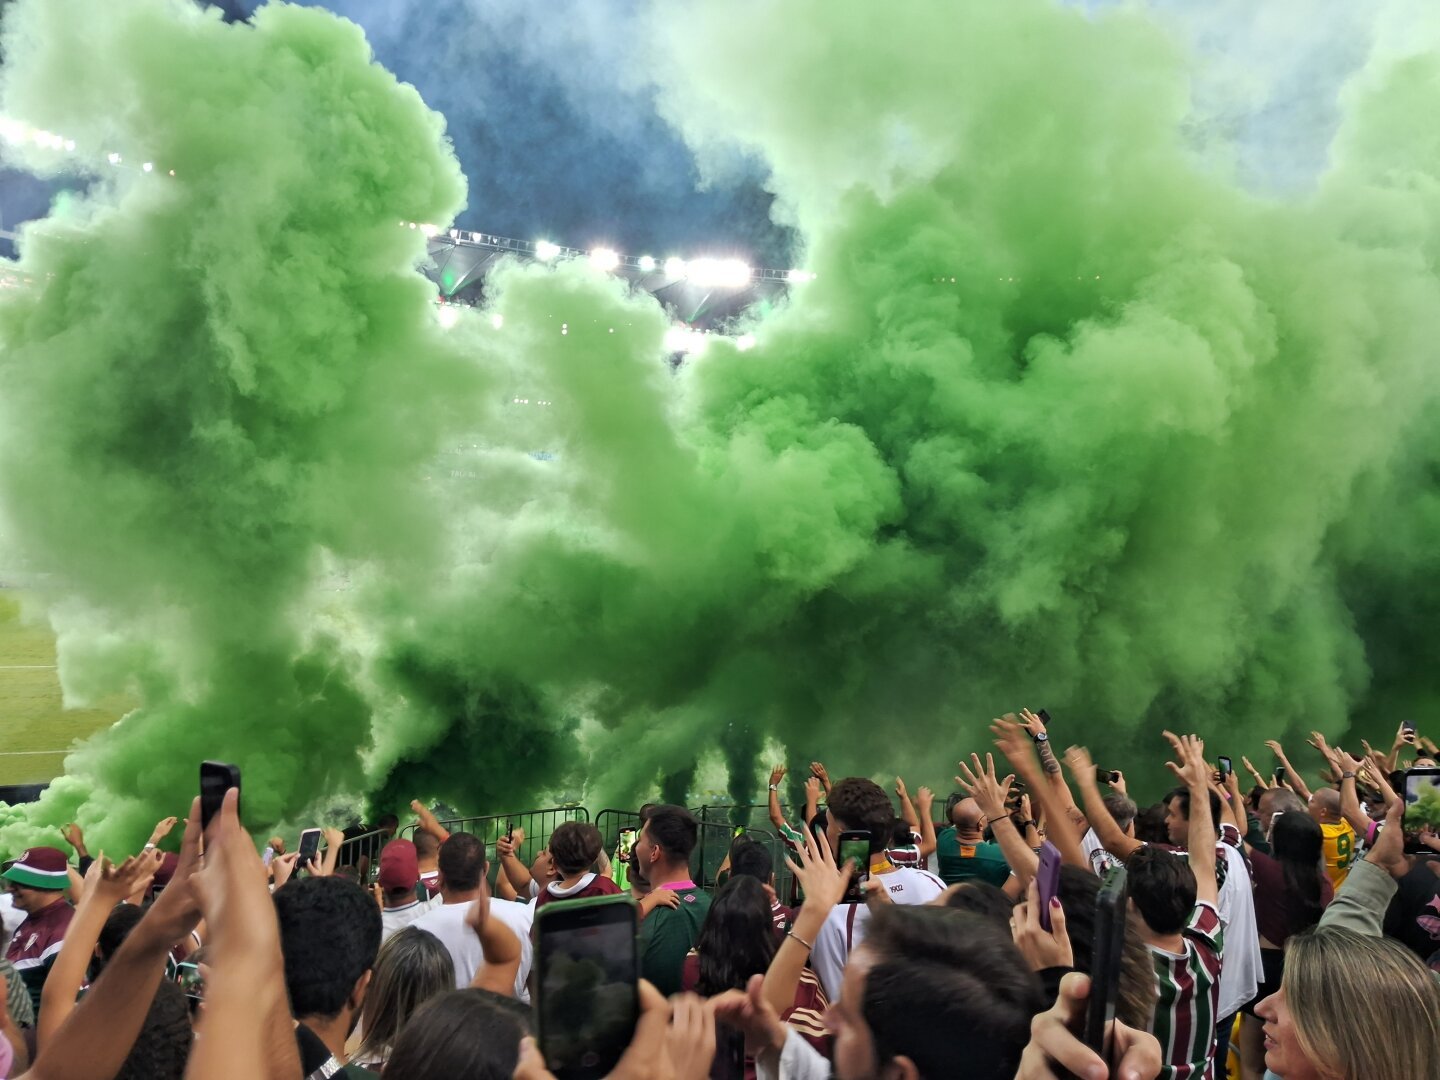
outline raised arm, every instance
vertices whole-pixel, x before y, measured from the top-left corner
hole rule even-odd
[[[523,842],[523,831],[514,830],[519,835],[519,839],[500,836],[496,843],[496,851],[501,863],[501,868],[504,876],[519,896],[528,896],[533,880],[529,870],[516,853],[519,844]]]
[[[805,801],[804,820],[807,830],[818,813],[819,799],[821,788],[821,783],[818,777],[812,775],[806,779],[804,787],[805,793]]]
[[[1190,803],[1187,843],[1189,861],[1196,880],[1196,901],[1218,904],[1218,887],[1216,871],[1216,833],[1209,807],[1210,790],[1208,781],[1209,767],[1204,756],[1204,742],[1195,735],[1177,736],[1167,731],[1163,733],[1175,751],[1176,761],[1166,763],[1168,768],[1189,789]]]
[[[820,761],[812,761],[811,766],[811,772],[820,782],[828,799],[831,790],[832,784],[825,766]]]
[[[36,1030],[37,1048],[43,1048],[51,1041],[75,1008],[88,965],[106,921],[117,904],[152,880],[163,856],[152,850],[127,859],[117,867],[102,856],[92,863],[85,876],[82,898],[66,933],[61,950],[44,984]]]
[[[1358,793],[1357,778],[1363,764],[1338,746],[1325,751],[1339,777],[1341,814],[1362,841],[1368,835],[1372,822],[1361,806]]]
[[[906,786],[902,778],[898,776],[895,779],[896,784],[895,788],[900,807],[900,818],[915,832],[919,832],[919,818],[909,796]]]
[[[1286,768],[1287,774],[1287,783],[1293,791],[1308,802],[1312,796],[1312,792],[1305,783],[1303,778],[1290,762],[1281,744],[1276,740],[1267,740],[1265,744],[1273,753],[1278,763]]]
[[[482,877],[479,895],[466,914],[467,925],[476,932],[480,941],[484,963],[477,972],[470,986],[512,998],[515,993],[515,984],[521,960],[521,947],[518,938],[502,920],[492,917],[490,910],[491,901],[488,887]]]
[[[788,771],[785,765],[778,764],[772,767],[768,785],[768,802],[769,820],[776,830],[782,830],[787,827],[780,798],[779,785]]]
[[[915,802],[920,821],[921,840],[919,846],[920,855],[922,862],[934,854],[937,847],[937,841],[933,817],[933,807],[934,795],[930,788],[922,786],[918,789]]]
[[[1014,775],[998,779],[992,754],[987,753],[983,763],[979,755],[972,753],[969,766],[963,761],[957,763],[961,774],[955,777],[956,784],[975,800],[981,812],[985,814],[995,839],[1015,876],[1017,896],[1023,890],[1038,870],[1038,856],[1024,841],[1008,814],[1005,803]]]
[[[785,855],[786,862],[804,892],[805,902],[799,909],[794,924],[776,952],[764,977],[763,996],[778,1015],[782,1015],[793,1006],[800,977],[816,941],[830,913],[843,896],[855,868],[848,862],[844,867],[837,867],[828,843],[817,839],[808,827],[797,850],[798,862]]]
[[[418,821],[417,826],[420,830],[435,836],[438,841],[442,843],[449,839],[450,833],[441,825],[432,812],[417,799],[410,804],[412,810],[416,813]]]
[[[1066,750],[1066,764],[1083,798],[1087,818],[1097,837],[1108,852],[1123,860],[1142,846],[1141,842],[1126,834],[1105,806],[1095,773],[1095,767],[1088,749],[1082,746],[1072,746]]]
[[[1080,835],[1074,823],[1076,807],[1062,776],[1057,783],[1043,776],[1023,729],[1011,715],[992,721],[991,730],[997,746],[1028,785],[1032,796],[1040,800],[1045,821],[1047,838],[1058,848],[1064,862],[1093,872],[1080,842]]]

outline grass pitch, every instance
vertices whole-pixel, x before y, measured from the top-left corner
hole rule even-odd
[[[107,702],[103,708],[64,709],[57,675],[54,637],[45,625],[22,622],[19,597],[12,589],[0,592],[0,784],[38,783],[50,780],[61,771],[64,753],[77,741],[113,723],[126,709],[124,702]]]

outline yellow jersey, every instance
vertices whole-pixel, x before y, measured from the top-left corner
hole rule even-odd
[[[1326,871],[1336,891],[1344,883],[1355,856],[1355,843],[1356,835],[1351,825],[1346,820],[1338,823],[1328,824],[1321,824]]]

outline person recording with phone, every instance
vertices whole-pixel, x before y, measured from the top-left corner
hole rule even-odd
[[[846,861],[841,841],[843,834],[864,834],[868,859],[858,859],[854,874],[866,898],[882,891],[887,902],[902,905],[924,905],[943,893],[946,885],[937,877],[921,869],[896,867],[884,857],[897,815],[885,791],[868,779],[850,776],[834,784],[829,795],[826,838],[840,865]],[[863,895],[852,893],[848,901],[834,908],[813,942],[811,961],[832,1004],[841,996],[845,966],[853,950],[864,940],[871,903],[881,902],[878,897],[867,902],[853,902]]]

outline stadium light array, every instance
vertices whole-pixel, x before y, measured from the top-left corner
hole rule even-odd
[[[591,265],[603,272],[612,272],[620,266],[620,255],[612,249],[603,247],[592,250],[589,257]]]
[[[640,257],[637,264],[639,270],[644,273],[652,273],[656,268],[656,261],[652,256],[646,255]]]
[[[559,246],[547,240],[540,240],[535,243],[534,248],[534,253],[536,258],[542,261],[550,261],[560,256],[561,250]]]

